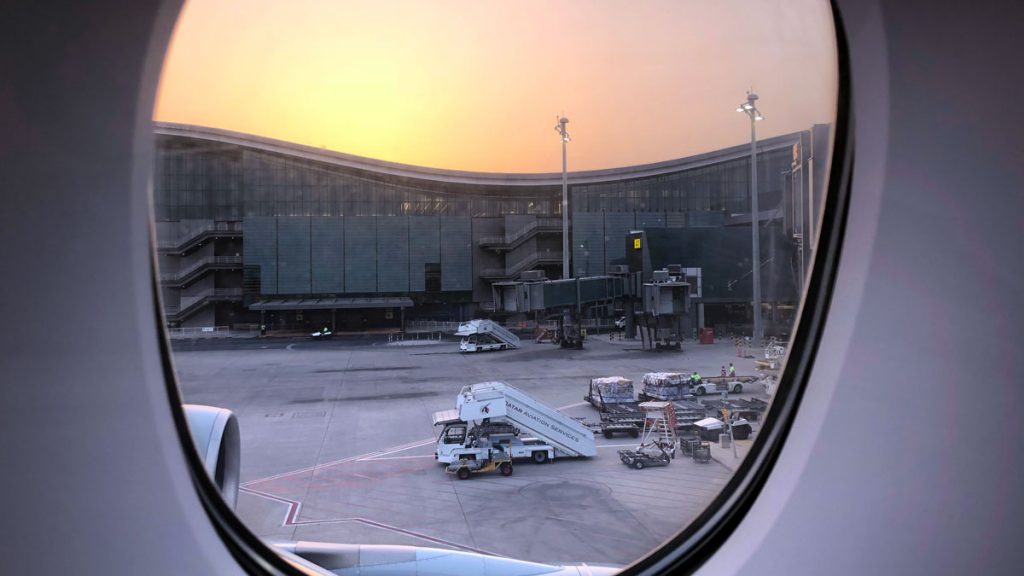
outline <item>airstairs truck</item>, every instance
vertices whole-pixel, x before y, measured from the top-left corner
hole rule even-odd
[[[460,352],[475,352],[518,348],[520,340],[517,336],[505,328],[490,320],[477,319],[459,324],[458,330],[455,334],[463,337],[460,344]]]
[[[463,387],[456,399],[456,409],[436,412],[433,417],[434,426],[443,426],[437,440],[435,456],[439,462],[451,465],[459,463],[466,465],[473,461],[490,460],[497,454],[515,459],[528,458],[538,463],[561,457],[593,457],[596,453],[593,432],[576,420],[540,402],[521,391],[503,382],[486,382]]]

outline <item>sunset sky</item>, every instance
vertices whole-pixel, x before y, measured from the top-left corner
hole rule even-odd
[[[758,137],[779,135],[833,120],[836,95],[835,39],[828,5],[825,0],[514,1],[346,1],[188,0],[179,19],[165,63],[154,118],[246,132],[368,157],[430,167],[501,172],[560,172],[562,146],[554,128],[559,112],[570,118],[569,171],[641,164],[681,157],[749,141],[749,122],[735,110],[751,86],[761,97],[759,106],[766,119],[758,124]]]

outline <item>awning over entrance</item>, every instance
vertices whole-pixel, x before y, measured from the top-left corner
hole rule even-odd
[[[345,309],[392,308],[405,308],[414,306],[412,300],[407,297],[374,297],[372,298],[340,298],[264,300],[250,305],[248,309],[256,311],[324,310]]]

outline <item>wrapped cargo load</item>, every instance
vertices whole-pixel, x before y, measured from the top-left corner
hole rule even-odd
[[[644,387],[642,397],[653,400],[666,401],[683,400],[689,393],[688,376],[682,373],[664,372],[652,372],[644,375],[643,380]]]
[[[634,401],[634,389],[632,380],[617,376],[609,377],[594,378],[591,382],[591,395],[596,396],[602,399],[604,403],[608,404]]]

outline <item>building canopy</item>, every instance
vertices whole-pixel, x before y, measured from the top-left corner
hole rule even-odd
[[[412,300],[407,297],[371,297],[369,298],[330,298],[308,299],[285,299],[263,300],[250,305],[248,309],[256,311],[323,310],[342,309],[391,308],[406,308],[414,306]]]

